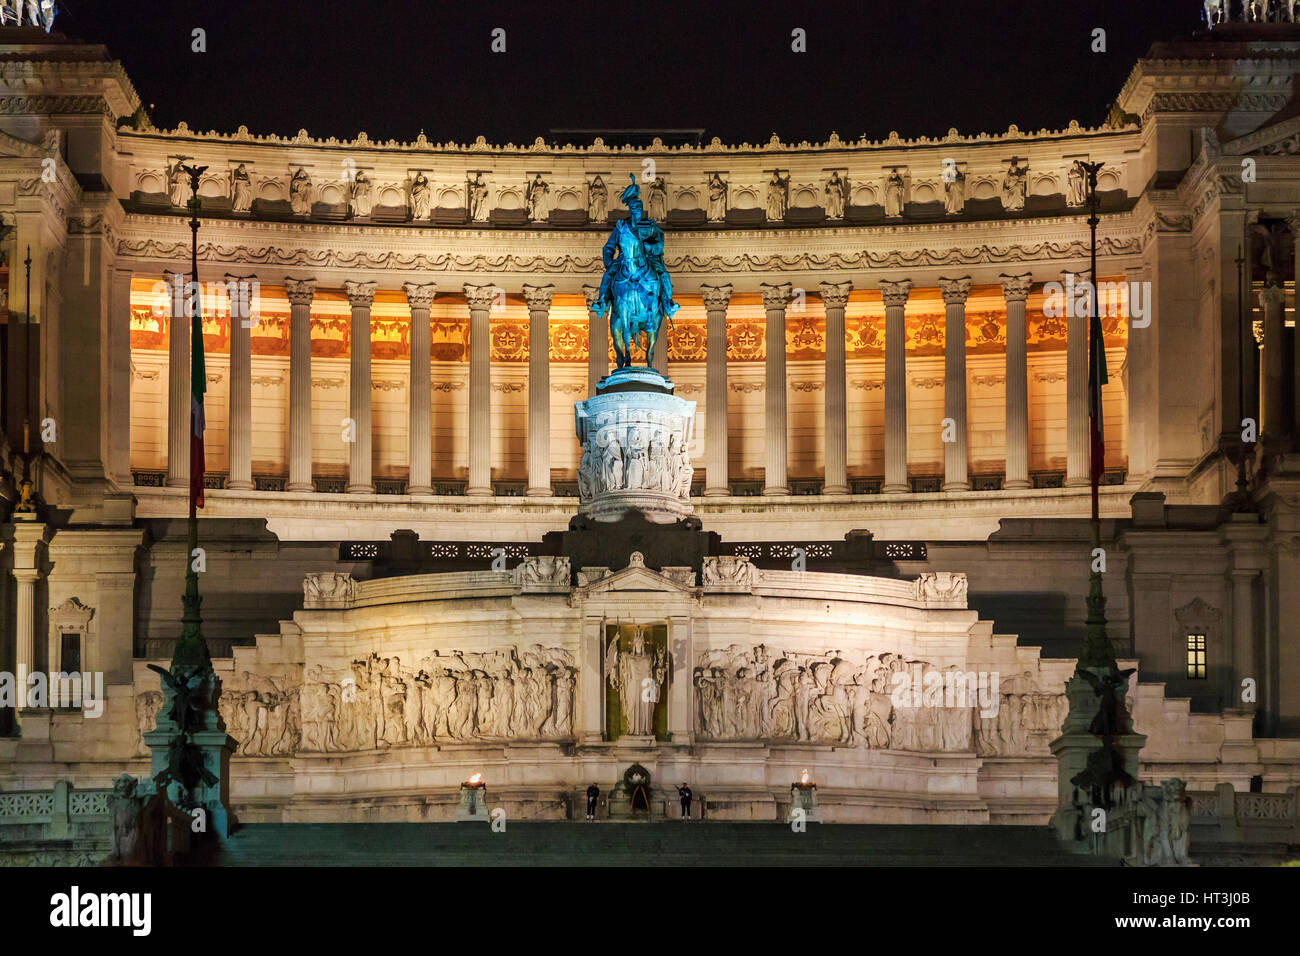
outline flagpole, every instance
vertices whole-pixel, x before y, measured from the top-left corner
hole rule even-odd
[[[187,669],[197,666],[210,667],[210,655],[201,630],[201,602],[195,558],[198,545],[197,505],[196,482],[202,482],[202,477],[193,473],[201,447],[196,447],[202,440],[198,433],[195,418],[199,411],[195,407],[193,396],[199,383],[191,381],[190,476],[185,589],[183,599],[182,632],[173,656],[173,670],[179,665]],[[191,378],[193,375],[194,357],[203,348],[197,263],[197,238],[200,225],[199,213],[200,209],[199,189],[200,177],[207,167],[181,165],[181,169],[190,177],[191,197],[188,204],[192,215],[189,224],[192,233],[190,302],[189,315],[191,327]]]
[[[1089,462],[1091,501],[1091,536],[1092,546],[1085,636],[1083,650],[1076,668],[1104,668],[1113,671],[1117,666],[1113,646],[1107,633],[1102,576],[1097,554],[1101,546],[1099,503],[1099,487],[1103,465],[1104,445],[1102,440],[1101,365],[1105,355],[1098,350],[1105,347],[1101,339],[1097,269],[1097,227],[1099,223],[1097,186],[1098,174],[1104,163],[1076,161],[1084,176],[1088,191],[1090,242],[1090,283],[1088,341],[1089,351]]]

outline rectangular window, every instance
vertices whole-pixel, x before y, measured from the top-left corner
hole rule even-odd
[[[1204,634],[1188,634],[1187,639],[1187,678],[1197,680],[1206,679],[1207,675],[1206,652],[1206,638]]]
[[[66,632],[61,635],[60,671],[71,674],[81,672],[81,634],[76,632]]]

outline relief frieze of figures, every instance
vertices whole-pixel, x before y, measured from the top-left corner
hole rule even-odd
[[[975,752],[982,756],[1010,756],[1045,752],[1047,742],[1058,734],[1069,706],[1064,693],[1045,693],[1035,688],[1029,674],[972,685],[965,706],[942,706],[962,701],[959,696],[913,694],[910,687],[957,685],[958,668],[942,671],[933,665],[888,653],[868,656],[860,665],[834,652],[819,654],[773,651],[761,644],[752,648],[736,645],[703,653],[693,674],[696,692],[695,731],[702,739],[790,741],[924,752]]]
[[[353,661],[347,670],[332,670],[320,665],[308,666],[305,680],[245,672],[226,681],[219,707],[228,733],[238,741],[237,754],[247,756],[286,756],[301,752],[346,752],[480,740],[550,740],[571,738],[577,670],[568,650],[533,645],[482,652],[433,653],[410,666],[397,656],[372,655]],[[136,694],[137,725],[141,735],[153,729],[161,702],[161,693],[150,689]],[[146,752],[141,738],[138,754]]]

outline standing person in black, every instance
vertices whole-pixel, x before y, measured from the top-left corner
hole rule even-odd
[[[600,791],[596,783],[592,782],[586,791],[587,801],[587,805],[586,820],[595,820],[596,807]]]
[[[684,783],[677,788],[681,800],[682,814],[683,820],[690,820],[691,814],[691,806],[693,794],[691,789],[688,784]]]

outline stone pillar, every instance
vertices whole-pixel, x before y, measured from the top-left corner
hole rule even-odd
[[[1284,310],[1285,292],[1277,285],[1269,285],[1260,291],[1259,298],[1263,313],[1263,338],[1261,419],[1259,425],[1260,434],[1272,439],[1280,438],[1286,431],[1286,414],[1283,408],[1284,378],[1283,344],[1284,340]]]
[[[489,314],[495,290],[492,285],[478,286],[466,284],[464,290],[470,314],[470,362],[468,408],[468,478],[466,494],[472,496],[490,496],[493,490],[491,482],[490,339]]]
[[[190,347],[191,325],[188,278],[187,274],[166,273],[169,280],[168,300],[169,328],[168,407],[168,457],[167,486],[189,488],[191,418],[191,376]],[[176,281],[182,282],[183,294],[177,294]]]
[[[598,743],[603,739],[605,698],[603,673],[604,619],[598,616],[591,616],[584,619],[580,651],[578,657],[579,683],[579,697],[575,733],[580,743],[589,744]]]
[[[289,479],[285,490],[295,492],[310,492],[314,490],[312,475],[312,401],[310,323],[310,312],[315,286],[315,279],[296,279],[286,276],[285,287],[291,310],[290,340]]]
[[[604,314],[591,309],[599,292],[599,287],[584,285],[582,289],[589,313],[588,347],[589,351],[588,366],[588,377],[589,381],[588,398],[596,395],[598,382],[607,375],[609,370],[608,351],[608,321]]]
[[[403,285],[411,315],[408,432],[408,495],[431,495],[433,490],[431,483],[431,374],[430,370],[431,352],[430,308],[436,293],[436,283],[417,284],[408,282]]]
[[[788,495],[787,468],[787,408],[785,311],[791,296],[791,283],[772,284],[761,283],[760,288],[766,313],[765,415],[764,424],[766,452],[763,495]]]
[[[673,616],[668,619],[667,638],[669,659],[674,663],[671,669],[668,708],[668,728],[669,740],[675,743],[691,743],[693,736],[693,665],[694,657],[689,616]]]
[[[1261,676],[1255,663],[1254,642],[1254,582],[1259,572],[1253,569],[1235,568],[1231,571],[1232,587],[1232,685],[1230,689],[1231,697],[1225,701],[1225,708],[1236,710],[1255,710],[1255,703],[1247,703],[1242,700],[1242,681],[1248,678],[1254,679],[1263,691]]]
[[[1086,299],[1079,294],[1079,284],[1087,280],[1085,273],[1073,273],[1062,271],[1061,279],[1066,291],[1067,323],[1067,392],[1066,415],[1067,463],[1066,487],[1090,485],[1090,449],[1088,407],[1088,334],[1092,296]]]
[[[1300,321],[1297,321],[1293,342],[1292,384],[1293,396],[1294,447],[1300,448]],[[1300,317],[1300,209],[1287,219],[1294,242],[1294,285],[1296,305],[1296,314]]]
[[[35,597],[36,585],[41,576],[41,568],[47,533],[46,525],[33,521],[14,521],[13,526],[13,562],[12,573],[16,582],[15,597],[15,675],[23,675],[16,687],[18,698],[16,704],[19,709],[26,709],[28,686],[25,679],[34,671],[43,667],[36,655],[36,636]],[[47,661],[44,670],[52,670]]]
[[[885,474],[882,489],[883,493],[902,493],[910,490],[907,465],[907,387],[905,357],[905,308],[911,286],[911,280],[905,279],[897,281],[882,281],[881,287],[886,316],[885,407]]]
[[[348,280],[344,285],[351,309],[349,400],[349,416],[354,423],[353,440],[349,448],[349,479],[346,489],[347,493],[372,493],[375,487],[371,479],[372,455],[372,426],[371,415],[372,393],[370,311],[377,286],[377,282]]]
[[[1028,388],[1026,304],[1032,281],[1030,272],[1020,275],[1000,275],[1006,308],[1005,401],[1005,472],[1003,488],[1009,490],[1030,488],[1028,469]]]
[[[254,486],[251,473],[251,334],[253,301],[251,287],[245,283],[256,282],[256,275],[238,276],[227,273],[226,278],[230,307],[228,421],[227,439],[228,445],[228,474],[226,488],[233,490],[252,490]]]
[[[838,283],[820,283],[821,296],[825,311],[825,372],[824,473],[823,494],[847,494],[849,490],[847,478],[847,396],[845,342],[845,311],[853,283],[845,281]]]
[[[945,417],[954,423],[954,441],[944,442],[945,456],[945,478],[942,491],[969,491],[967,448],[967,435],[965,303],[969,293],[971,278],[967,276],[958,278],[939,278],[939,283],[945,304],[946,317],[945,330]]]
[[[130,437],[131,401],[130,296],[132,272],[129,268],[115,268],[112,272],[110,315],[106,337],[107,361],[107,423],[111,423],[111,428],[106,425],[107,473],[123,491],[129,491],[133,484],[130,465]]]
[[[528,497],[544,497],[553,495],[550,476],[549,312],[554,291],[554,285],[538,286],[524,284],[523,289],[524,297],[529,310],[529,362],[527,440]]]
[[[729,478],[727,350],[726,317],[733,286],[727,284],[720,286],[701,285],[701,289],[707,317],[706,362],[706,438],[705,461],[706,479],[705,496],[726,496],[730,494]]]

